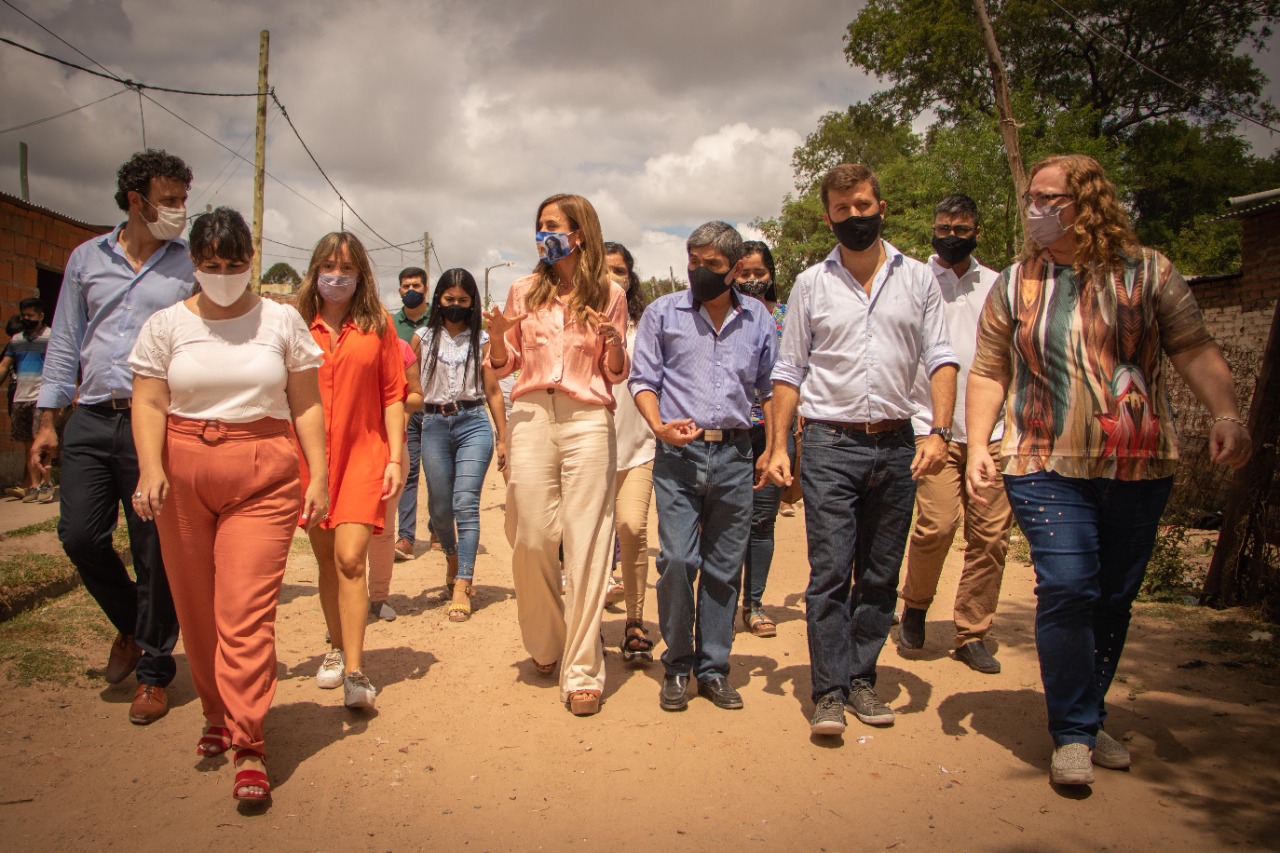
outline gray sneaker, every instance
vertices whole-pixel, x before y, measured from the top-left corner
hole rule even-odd
[[[341,649],[332,648],[326,655],[316,675],[317,686],[323,689],[333,689],[343,685],[343,673],[345,664],[344,655]]]
[[[842,734],[846,729],[844,702],[838,693],[830,693],[818,700],[815,711],[811,718],[810,728],[813,735],[826,736],[837,736]]]
[[[398,615],[396,611],[385,601],[375,601],[371,600],[369,604],[369,615],[374,618],[384,621],[395,621]]]
[[[37,501],[38,497],[38,490],[35,486],[25,489],[22,501],[24,503],[33,503]]]
[[[55,491],[54,486],[50,483],[44,483],[37,487],[37,496],[36,501],[43,504],[52,503],[55,498]]]
[[[346,675],[344,679],[344,703],[346,707],[354,709],[367,709],[372,710],[375,706],[376,690],[366,676],[359,672],[353,672]]]
[[[1050,772],[1051,782],[1060,785],[1086,785],[1094,783],[1094,778],[1089,749],[1084,743],[1070,743],[1055,748],[1052,759]]]
[[[1128,749],[1122,744],[1104,731],[1100,729],[1097,733],[1095,746],[1091,755],[1092,764],[1108,769],[1122,770],[1130,767],[1132,760]]]
[[[854,710],[855,716],[865,724],[876,726],[888,726],[893,725],[895,716],[893,711],[879,700],[872,686],[864,680],[854,680],[851,684],[850,691],[847,702]]]

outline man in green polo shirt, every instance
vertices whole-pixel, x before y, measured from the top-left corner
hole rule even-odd
[[[409,458],[408,477],[399,502],[397,531],[398,535],[395,545],[396,560],[408,560],[414,556],[417,512],[417,497],[420,468],[421,434],[423,415],[420,411],[409,416],[407,428],[407,442]],[[399,272],[399,293],[404,306],[393,315],[397,333],[406,343],[410,343],[415,331],[427,323],[429,303],[427,289],[427,273],[419,267],[408,267]]]

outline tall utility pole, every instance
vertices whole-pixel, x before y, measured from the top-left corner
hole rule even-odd
[[[1025,203],[1023,199],[1029,185],[1020,149],[1017,127],[1013,114],[1008,88],[1008,81],[999,47],[993,31],[985,0],[972,0],[986,50],[993,82],[994,95],[999,121],[999,125],[1016,191],[1019,212],[1025,226]]]
[[[261,289],[262,257],[262,223],[264,212],[265,155],[268,76],[269,31],[263,30],[260,34],[260,51],[258,85],[255,155],[254,203],[252,235],[254,253],[252,265],[252,284],[260,293]]]
[[[431,253],[431,242],[429,232],[424,232],[423,242],[424,244],[424,263],[423,268],[426,273],[426,286],[430,292],[431,286],[431,265],[430,261]]]
[[[20,174],[20,189],[21,199],[25,202],[29,202],[28,165],[28,145],[24,142],[20,141],[19,146],[20,162],[19,166]]]

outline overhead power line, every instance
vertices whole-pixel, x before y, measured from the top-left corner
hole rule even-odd
[[[5,129],[0,131],[0,135],[15,131],[24,129],[68,115],[75,112],[98,104],[131,90],[126,87],[104,97],[85,104],[80,105],[53,115],[38,119]]]

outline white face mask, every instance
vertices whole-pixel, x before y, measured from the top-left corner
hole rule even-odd
[[[249,283],[252,270],[246,270],[239,274],[221,275],[195,270],[194,276],[205,296],[219,306],[228,307],[235,303],[245,292]]]
[[[186,224],[187,217],[185,207],[172,208],[168,207],[157,207],[143,196],[144,200],[156,210],[158,217],[156,222],[146,222],[147,226],[152,235],[158,240],[167,241],[180,237]]]

